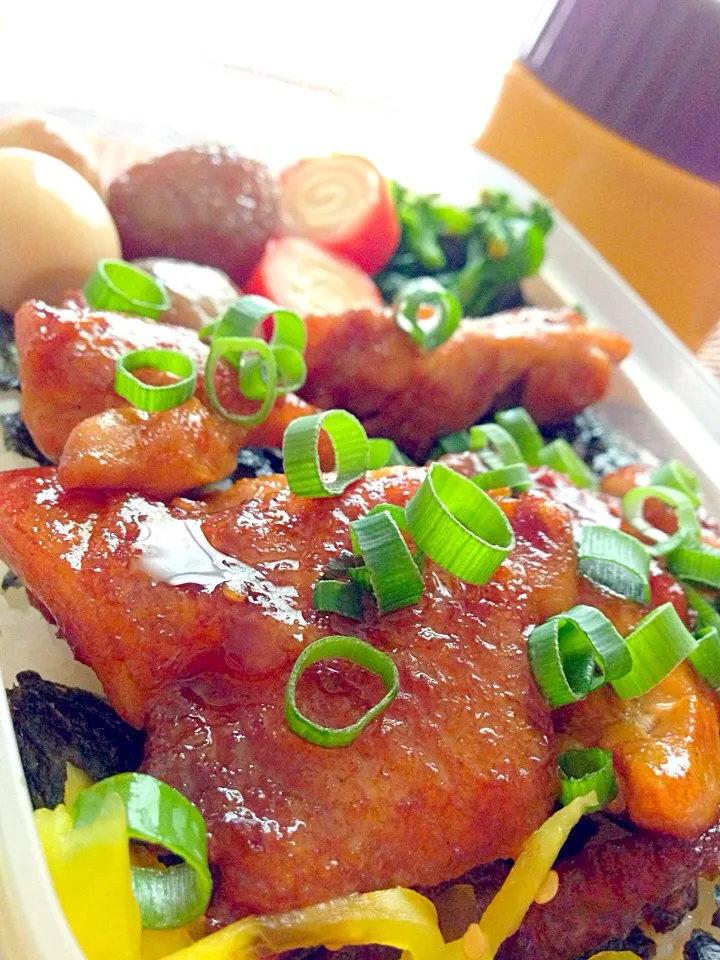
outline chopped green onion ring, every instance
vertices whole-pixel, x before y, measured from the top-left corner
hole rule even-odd
[[[274,353],[277,367],[277,393],[283,393],[300,389],[306,381],[307,369],[303,355],[308,340],[304,321],[295,313],[280,307],[264,297],[247,294],[234,301],[220,319],[203,328],[199,333],[200,339],[211,342],[218,338],[255,336],[261,323],[268,318],[272,318],[274,326],[269,344]],[[244,356],[242,360],[241,381],[241,391],[248,399],[261,400],[266,396],[265,366],[261,358]]]
[[[422,595],[424,587],[423,578],[402,534],[399,526],[390,510],[376,511],[350,523],[352,534],[364,561],[380,614],[386,614],[416,603]]]
[[[221,317],[199,330],[198,337],[204,342],[210,343],[216,337],[250,337],[256,334],[259,321],[254,311],[244,311],[242,304],[244,298],[239,298],[230,305]]]
[[[400,530],[404,532],[409,532],[405,512],[405,508],[395,504],[385,503],[381,503],[372,508],[365,516],[373,516],[385,512],[390,514]],[[350,525],[350,535],[353,551],[356,556],[360,556],[362,552],[360,545],[353,528],[352,522]]]
[[[202,916],[210,900],[212,881],[208,865],[207,830],[202,814],[191,802],[175,789],[151,776],[138,773],[123,773],[103,780],[83,790],[77,797],[72,812],[75,827],[83,827],[92,823],[100,813],[108,794],[118,794],[125,805],[130,838],[163,847],[186,862],[163,870],[133,866],[132,871],[133,890],[140,909],[143,927],[150,929],[165,929],[183,926]]]
[[[313,587],[313,606],[315,610],[337,613],[355,620],[362,620],[364,615],[363,608],[363,601],[364,591],[360,586],[352,582],[320,579]]]
[[[285,393],[300,389],[304,384],[307,377],[307,368],[304,357],[298,350],[290,345],[270,345],[277,365],[277,393]],[[262,400],[265,396],[267,388],[264,376],[264,363],[257,357],[242,359],[240,370],[240,385],[242,394],[251,400]]]
[[[487,583],[515,545],[514,533],[503,511],[486,493],[470,480],[456,473],[440,462],[433,462],[430,467],[423,482],[406,506],[405,512],[409,530],[418,548],[440,566],[466,582],[481,584]]]
[[[702,502],[702,496],[699,482],[697,477],[687,466],[677,459],[672,459],[659,465],[652,473],[650,477],[650,485],[659,485],[676,489],[685,494],[697,508]]]
[[[698,624],[701,628],[715,627],[720,634],[720,615],[713,605],[707,601],[704,597],[690,586],[683,584],[683,589],[691,606],[697,614]]]
[[[573,484],[581,488],[595,488],[597,484],[594,474],[566,440],[559,438],[541,448],[539,455],[540,462],[551,469],[568,476]]]
[[[692,501],[683,493],[673,488],[658,485],[633,488],[624,495],[622,505],[624,517],[639,533],[654,542],[647,548],[652,555],[659,555],[669,553],[679,546],[694,546],[700,542],[701,530]],[[659,500],[673,508],[676,516],[678,527],[676,534],[669,535],[655,527],[644,518],[643,511],[645,503],[650,498]]]
[[[220,319],[213,322],[199,331],[199,337],[203,340],[232,336],[245,337],[257,335],[258,328],[265,319],[272,317],[274,324],[273,332],[270,342],[271,346],[283,345],[293,347],[302,354],[305,350],[307,342],[307,335],[304,321],[296,313],[281,307],[264,297],[253,295],[246,295],[238,298],[230,305]]]
[[[551,618],[533,630],[528,639],[528,653],[531,669],[540,690],[551,707],[555,708],[584,699],[593,690],[609,679],[619,679],[630,671],[632,662],[624,640],[607,617],[594,607],[579,605],[564,613]]]
[[[370,438],[368,441],[368,470],[374,470],[389,466],[402,465],[412,465],[413,462],[397,448],[393,441],[383,438]]]
[[[494,490],[507,487],[516,492],[524,492],[532,488],[532,481],[526,463],[515,463],[474,475],[471,481],[484,490]]]
[[[500,467],[525,462],[519,447],[515,440],[503,427],[492,423],[474,426],[470,429],[470,450],[483,450],[483,458],[491,468],[496,469]]]
[[[249,426],[262,422],[269,414],[274,404],[277,394],[277,366],[274,353],[265,341],[258,338],[238,337],[215,337],[211,344],[205,370],[205,387],[212,406],[224,417],[232,422]],[[224,360],[239,369],[242,356],[248,353],[257,354],[264,367],[265,394],[259,408],[252,414],[241,414],[233,413],[222,404],[217,394],[215,383],[215,372],[220,361]],[[242,377],[238,380],[242,388]]]
[[[632,670],[624,676],[613,681],[613,686],[620,699],[631,699],[642,695],[653,689],[674,669],[694,652],[698,643],[686,628],[670,601],[648,613],[627,637],[626,642],[632,658]]]
[[[462,310],[459,300],[437,281],[429,277],[421,277],[407,282],[400,290],[395,300],[395,320],[400,329],[409,334],[418,345],[428,350],[434,349],[450,338],[457,328],[461,320]],[[426,319],[419,316],[422,307],[431,307],[433,311],[432,315]]]
[[[594,791],[597,796],[597,804],[586,811],[590,813],[599,810],[617,796],[618,788],[614,773],[612,751],[596,748],[566,750],[558,759],[558,771],[560,783],[560,803],[565,806],[577,798]]]
[[[194,395],[197,379],[197,366],[193,358],[183,352],[167,349],[154,348],[150,349],[132,351],[117,359],[114,390],[136,407],[149,412],[158,412],[176,407],[187,401]],[[133,372],[139,369],[153,369],[173,374],[181,379],[175,382],[163,385],[153,385],[145,383],[136,377]]]
[[[364,428],[353,415],[343,410],[329,410],[315,414],[297,418],[288,425],[283,436],[283,456],[285,473],[290,490],[299,496],[315,498],[339,495],[352,483],[366,472],[368,459],[368,441]],[[318,448],[318,443],[323,429],[331,441],[335,456],[335,470],[333,476],[325,477],[321,470]]]
[[[714,626],[701,630],[697,635],[698,645],[689,658],[695,669],[713,689],[720,690],[720,634]]]
[[[122,260],[106,258],[99,261],[95,270],[83,286],[83,293],[91,310],[117,311],[143,317],[154,321],[170,308],[170,298],[164,286],[148,273],[133,265]]]
[[[679,580],[688,581],[720,590],[720,550],[703,544],[698,547],[679,547],[671,552],[668,556],[668,568]]]
[[[370,572],[366,566],[362,565],[363,566],[348,569],[347,573],[350,580],[356,585],[366,592],[372,594],[373,592],[373,586]]]
[[[432,448],[427,460],[435,460],[445,455],[465,452],[470,449],[470,432],[467,430],[460,430],[437,439]]]
[[[695,633],[698,643],[696,650],[690,654],[689,658],[695,668],[712,687],[716,689],[720,688],[720,613],[694,589],[684,584],[683,588],[690,604],[697,614],[697,620]]]
[[[387,708],[397,695],[400,687],[399,674],[394,662],[388,655],[357,638],[349,636],[334,635],[317,640],[304,649],[294,664],[288,683],[285,696],[285,713],[288,725],[293,733],[313,744],[324,747],[338,747],[350,745],[375,718]],[[311,665],[321,660],[334,658],[347,659],[380,677],[384,681],[387,692],[379,702],[353,724],[340,728],[329,728],[313,722],[301,713],[296,702],[296,688],[302,673]]]
[[[650,555],[643,545],[635,538],[621,531],[601,525],[586,525],[581,531],[578,553],[578,566],[581,574],[622,596],[642,604],[647,604],[650,600],[649,569]]]
[[[534,421],[525,408],[519,407],[499,412],[495,415],[495,421],[512,436],[519,448],[525,462],[531,466],[539,466],[541,462],[540,457],[540,452],[543,446],[543,439]]]

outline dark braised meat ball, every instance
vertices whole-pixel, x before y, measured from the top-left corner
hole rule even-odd
[[[113,181],[108,192],[108,204],[119,230],[125,259],[155,256],[170,257],[213,266],[225,271],[234,282],[241,284],[251,274],[278,222],[278,187],[265,164],[244,157],[231,148],[215,145],[203,145],[174,151],[134,166]]]

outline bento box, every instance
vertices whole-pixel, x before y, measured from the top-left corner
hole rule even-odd
[[[539,305],[580,304],[592,323],[621,331],[634,344],[631,356],[616,373],[611,391],[598,410],[601,420],[639,446],[651,449],[660,458],[680,457],[700,477],[710,510],[720,513],[720,386],[703,370],[692,355],[574,229],[557,216],[541,276],[526,284],[526,297]],[[81,960],[81,955],[57,903],[38,839],[5,697],[0,694],[0,956],[13,960]],[[465,147],[444,150],[441,155],[425,151],[420,159],[408,148],[393,147],[379,137],[374,147],[363,148],[384,172],[420,189],[445,189],[455,199],[476,194],[481,186],[506,190],[524,204],[538,198],[533,189],[497,163]],[[90,671],[75,664],[62,643],[52,644],[48,628],[43,627],[48,643],[40,649],[28,649],[23,640],[24,620],[5,597],[0,597],[0,681],[3,689],[12,685],[16,671],[34,668],[50,679],[82,685],[94,685]],[[114,164],[123,165],[134,150],[132,143],[110,141],[106,149]],[[17,397],[3,396],[0,403],[8,407],[17,403]],[[39,625],[41,616],[32,611]]]

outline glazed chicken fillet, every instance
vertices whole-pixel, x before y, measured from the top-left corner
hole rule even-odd
[[[93,666],[118,712],[149,731],[144,769],[182,789],[206,816],[216,882],[211,915],[222,923],[249,912],[281,910],[346,894],[396,885],[431,886],[459,876],[474,866],[517,855],[520,845],[551,811],[556,795],[554,760],[559,747],[549,712],[530,675],[525,638],[529,627],[580,602],[594,602],[626,632],[643,614],[643,608],[604,592],[577,575],[573,528],[591,509],[612,513],[612,498],[574,490],[545,470],[533,492],[499,500],[515,531],[517,547],[486,587],[469,586],[429,562],[425,575],[425,592],[418,605],[380,618],[369,609],[363,623],[313,611],[310,591],[331,558],[350,546],[348,524],[378,502],[405,504],[424,476],[424,468],[398,468],[368,475],[337,498],[307,501],[290,493],[282,477],[240,481],[232,489],[200,501],[177,500],[169,506],[135,495],[64,491],[52,467],[8,473],[0,492],[0,553],[54,618],[78,658]],[[282,704],[289,671],[302,646],[331,632],[357,635],[392,655],[400,672],[401,694],[351,747],[331,751],[301,740],[287,728]],[[654,745],[685,774],[664,785],[676,810],[675,822],[662,824],[678,835],[696,837],[716,819],[720,788],[707,771],[720,768],[720,738],[712,695],[682,667],[663,698],[693,705],[692,717],[706,713],[702,743],[697,727],[654,729],[653,699],[634,701],[634,710],[645,710],[638,750],[620,740],[633,763],[626,767],[623,789],[627,803],[652,780],[654,758],[643,753]],[[372,677],[327,661],[306,674],[299,688],[299,705],[313,720],[335,726],[347,724],[382,694]],[[684,596],[659,568],[652,576],[653,603],[674,600],[684,615]],[[601,724],[593,728],[588,745],[607,734]]]
[[[358,415],[371,435],[391,438],[410,455],[421,460],[437,437],[468,426],[498,405],[522,401],[539,423],[566,419],[605,395],[613,365],[623,359],[630,347],[620,335],[590,328],[578,314],[530,309],[478,321],[464,321],[454,335],[437,350],[425,352],[397,327],[388,311],[358,311],[339,316],[306,318],[308,379],[302,391],[307,403],[291,394],[281,395],[267,420],[251,428],[227,421],[210,408],[201,375],[195,398],[171,410],[150,414],[129,406],[114,390],[116,359],[131,350],[152,347],[178,349],[194,357],[202,374],[209,350],[192,331],[118,314],[92,313],[78,304],[59,310],[31,300],[20,309],[15,320],[21,373],[23,419],[43,454],[59,464],[59,476],[66,487],[139,490],[158,496],[170,496],[226,477],[232,471],[238,450],[244,446],[280,446],[285,427],[293,419],[321,408],[342,407]],[[235,371],[222,364],[217,388],[226,407],[244,414],[255,406],[238,395]]]

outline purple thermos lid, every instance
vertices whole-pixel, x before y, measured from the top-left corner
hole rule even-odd
[[[520,59],[550,88],[585,114],[660,157],[696,175],[720,183],[720,0],[558,0],[548,3]]]

